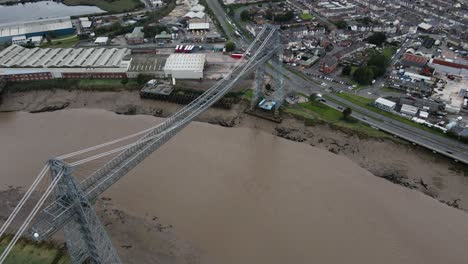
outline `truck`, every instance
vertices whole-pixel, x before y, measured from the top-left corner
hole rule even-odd
[[[243,54],[238,53],[235,53],[231,54],[231,57],[235,59],[241,59],[243,56]]]

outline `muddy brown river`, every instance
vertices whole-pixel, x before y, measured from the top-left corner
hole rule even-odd
[[[172,225],[177,235],[199,250],[201,263],[250,263],[254,264],[299,263],[468,263],[468,218],[466,213],[452,208],[418,192],[401,187],[374,176],[346,158],[300,143],[292,142],[254,129],[242,128],[225,128],[204,123],[193,123],[108,190],[105,194],[122,210],[134,216],[155,215]],[[48,158],[87,147],[146,128],[161,120],[150,116],[122,116],[99,110],[68,110],[48,113],[32,114],[19,112],[0,114],[0,189],[9,186],[25,186],[32,183],[33,179]],[[100,164],[96,162],[76,171],[84,175],[92,168],[97,168]]]

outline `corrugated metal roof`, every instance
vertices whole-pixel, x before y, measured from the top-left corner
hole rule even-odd
[[[42,49],[40,48],[28,49],[15,45],[13,45],[0,52],[0,68],[10,67],[19,68],[28,68],[32,67],[36,68],[57,68],[78,67],[109,68],[120,67],[124,57],[131,53],[129,49],[125,48],[121,49],[113,48],[108,49],[106,48],[63,48],[54,49],[50,48]]]
[[[164,67],[165,70],[183,70],[200,72],[203,71],[205,63],[206,58],[205,54],[171,54],[166,61],[166,63]]]

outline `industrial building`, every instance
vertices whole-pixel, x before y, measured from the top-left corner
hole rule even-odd
[[[20,36],[24,36],[28,38],[35,36],[41,36],[49,34],[52,34],[56,36],[71,34],[75,32],[70,17],[61,17],[63,18],[43,19],[34,21],[18,22],[14,22],[10,23],[0,24],[0,43],[11,42],[13,37]]]
[[[43,48],[45,49],[37,48],[29,49],[16,45],[12,45],[0,52],[0,76],[4,76],[10,81],[37,80],[60,78],[122,78],[127,77],[127,72],[131,61],[130,56],[130,50],[125,48]]]
[[[396,103],[394,102],[381,97],[379,97],[379,98],[375,100],[374,105],[378,108],[383,110],[386,111],[390,112],[394,110],[396,106]]]
[[[203,75],[206,58],[206,54],[171,54],[167,59],[164,67],[164,71],[165,77],[171,77],[177,79],[202,79]]]

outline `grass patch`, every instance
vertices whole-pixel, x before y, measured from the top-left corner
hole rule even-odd
[[[50,263],[63,264],[67,264],[71,263],[70,258],[66,255],[66,251],[50,243],[37,243],[24,239],[20,239],[7,258],[5,263],[14,264],[46,264]],[[11,236],[7,236],[0,241],[0,253],[4,250],[11,239]]]
[[[395,54],[396,50],[394,47],[385,47],[382,52],[385,57],[389,60],[391,59],[394,54]]]
[[[116,0],[112,1],[100,0],[64,0],[64,4],[71,6],[82,5],[95,6],[103,10],[110,12],[125,12],[132,11],[136,9],[144,7],[144,4],[137,0]]]
[[[253,97],[254,96],[253,91],[254,90],[248,89],[244,91],[243,98],[244,98],[250,101]]]
[[[79,40],[77,36],[75,35],[70,35],[57,39],[52,39],[52,41],[50,43],[46,42],[40,46],[43,48],[66,48],[73,47],[78,41]]]
[[[307,124],[313,124],[321,121],[330,124],[339,129],[343,129],[349,132],[374,137],[385,137],[392,138],[388,134],[373,128],[351,117],[345,120],[343,116],[342,112],[328,106],[317,101],[309,101],[311,102],[297,104],[297,105],[285,107],[285,112],[289,113],[297,117],[299,117],[305,120]]]
[[[315,18],[314,16],[309,13],[304,13],[300,15],[300,19],[305,20],[311,20]]]
[[[55,89],[78,90],[89,90],[108,91],[129,90],[133,90],[140,89],[142,85],[138,84],[135,79],[129,79],[127,84],[122,84],[120,79],[54,79],[52,80],[29,81],[8,83],[7,84],[4,91],[13,92],[26,92],[34,90],[50,90]]]

